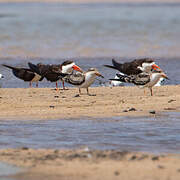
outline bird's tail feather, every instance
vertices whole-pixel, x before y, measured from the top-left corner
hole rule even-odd
[[[112,64],[114,65],[103,65],[106,67],[111,68],[117,70],[121,72],[122,70],[122,64],[117,62],[113,59],[112,60]]]
[[[106,67],[111,68],[117,70],[117,68],[113,66],[109,65],[103,65]]]
[[[108,80],[115,81],[125,82],[127,81],[123,81],[123,79],[110,79]]]
[[[4,64],[1,65],[10,69],[14,70],[18,69],[18,68]]]
[[[113,59],[112,60],[112,61],[113,66],[117,67],[115,66],[119,67],[123,64],[119,63]]]
[[[132,81],[131,77],[126,75],[118,74],[115,75],[119,78],[117,79],[111,79],[109,80],[115,81],[119,81],[127,83],[131,83]]]
[[[120,80],[120,81],[128,83],[132,83],[133,79],[132,80],[131,76],[119,74],[116,74],[116,75]]]

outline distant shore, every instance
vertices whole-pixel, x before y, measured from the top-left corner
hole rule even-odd
[[[144,90],[137,87],[100,87],[90,88],[89,92],[97,96],[88,96],[85,89],[82,89],[83,95],[77,96],[78,92],[78,88],[71,88],[68,90],[59,90],[57,93],[54,89],[48,88],[0,88],[0,106],[1,120],[47,120],[82,118],[89,117],[96,119],[96,117],[100,117],[125,116],[144,116],[155,115],[150,111],[156,111],[153,113],[158,114],[162,112],[170,112],[168,111],[180,112],[180,86],[178,85],[170,86],[162,86],[153,88],[154,96],[150,96],[150,93],[148,89],[145,89],[145,96],[144,94]]]
[[[180,1],[178,0],[158,0],[160,1],[154,0],[0,0],[0,3],[17,2],[47,2],[51,3],[49,2],[67,3],[177,3]]]

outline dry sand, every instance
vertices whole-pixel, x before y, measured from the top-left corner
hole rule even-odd
[[[19,119],[23,120],[50,119],[76,118],[87,117],[92,117],[95,121],[97,117],[128,116],[136,116],[153,115],[148,112],[155,109],[157,115],[165,111],[180,111],[180,86],[162,86],[160,87],[154,87],[154,97],[151,97],[147,89],[145,96],[143,90],[136,87],[115,87],[111,88],[107,87],[90,88],[90,93],[95,93],[97,96],[88,96],[85,94],[79,97],[75,97],[78,91],[75,87],[65,91],[61,90],[57,92],[53,89],[45,88],[10,89],[0,88],[0,111],[2,120]],[[38,149],[30,149],[25,147],[20,149],[8,149],[0,150],[0,161],[7,162],[25,168],[23,172],[11,177],[15,180],[63,180],[82,180],[86,179],[91,180],[112,180],[116,179],[131,180],[180,180],[180,155],[153,155],[146,153],[141,153],[110,151],[90,151],[86,149],[72,150]],[[136,109],[133,112],[132,108]]]
[[[64,91],[60,89],[57,93],[54,89],[46,88],[25,88],[27,89],[19,88],[0,88],[0,111],[1,115],[0,119],[5,120],[9,120],[14,119],[19,120],[23,120],[30,119],[28,120],[53,119],[73,118],[94,117],[101,117],[124,116],[145,116],[150,115],[149,111],[155,110],[157,114],[162,112],[173,111],[180,111],[180,86],[178,85],[176,86],[168,86],[154,87],[154,96],[151,97],[148,89],[146,89],[146,93],[144,96],[144,90],[137,87],[104,87],[90,88],[90,93],[97,95],[95,96],[89,96],[84,94],[79,97],[75,97],[78,92],[78,88],[73,88]],[[82,90],[83,94],[87,91]]]

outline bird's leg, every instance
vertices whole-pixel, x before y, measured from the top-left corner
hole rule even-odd
[[[146,92],[144,88],[144,97],[146,94]]]
[[[79,94],[81,94],[81,89],[79,87]]]
[[[86,88],[88,96],[89,94],[90,96],[88,88]]]
[[[88,88],[87,89],[87,95],[92,96],[96,96],[96,94],[90,94]]]
[[[29,86],[31,89],[32,85],[31,80],[29,83]]]
[[[64,89],[65,91],[64,80],[62,80],[63,87],[63,91]]]
[[[150,88],[151,96],[153,96],[153,92],[152,87]]]
[[[62,80],[63,88],[63,90],[68,90],[68,88],[65,88],[64,84],[64,80]]]
[[[36,82],[36,88],[38,88],[38,82]]]
[[[58,91],[58,85],[56,80],[56,91]]]

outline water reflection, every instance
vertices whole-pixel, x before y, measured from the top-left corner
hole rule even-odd
[[[12,148],[25,146],[33,148],[77,148],[81,146],[87,146],[94,149],[116,149],[134,151],[160,152],[164,152],[179,153],[180,145],[180,113],[170,113],[165,116],[155,117],[127,118],[125,117],[117,117],[110,119],[101,119],[65,120],[43,121],[1,121],[0,128],[0,148]]]

